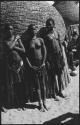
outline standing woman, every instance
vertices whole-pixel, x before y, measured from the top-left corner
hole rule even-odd
[[[23,63],[22,59],[20,55],[22,55],[20,54],[25,52],[25,51],[24,47],[21,41],[19,36],[14,34],[14,31],[13,26],[7,23],[4,26],[4,40],[3,38],[4,44],[5,55],[6,67],[6,80],[7,84],[6,82],[7,92],[7,102],[8,106],[14,107],[16,100],[19,105],[20,101],[20,88],[19,86],[22,81],[21,73],[23,72]]]
[[[28,27],[28,31],[26,32],[27,38],[26,40],[28,40],[26,44],[26,59],[28,66],[27,71],[28,69],[28,73],[27,75],[29,78],[29,80],[27,84],[28,84],[27,86],[29,90],[29,97],[31,93],[31,88],[33,88],[33,86],[36,90],[38,99],[39,105],[40,110],[43,111],[47,110],[46,101],[46,85],[45,81],[46,71],[45,65],[46,57],[47,54],[45,45],[43,39],[39,37],[37,37],[37,30],[35,25],[34,24],[30,24]],[[32,79],[33,79],[33,81],[29,81]]]
[[[60,36],[55,27],[55,23],[53,19],[52,18],[48,18],[50,19],[47,19],[46,23],[46,27],[42,29],[41,28],[39,32],[40,36],[41,37],[45,40],[44,41],[47,51],[47,61],[49,62],[50,66],[49,71],[48,69],[49,74],[48,72],[49,81],[50,81],[49,83],[51,90],[50,89],[52,97],[56,100],[59,100],[57,96],[58,95],[63,98],[65,97],[62,92],[62,86],[64,81],[62,79],[62,73],[64,66],[64,62],[62,52],[62,46],[60,40]]]

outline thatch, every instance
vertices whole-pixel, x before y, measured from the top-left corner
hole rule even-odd
[[[57,10],[58,10],[65,20],[65,22],[69,24],[69,25],[79,23],[79,1],[58,1],[57,3],[57,0],[54,4],[54,8],[55,6]]]
[[[4,1],[5,2],[1,2],[1,17],[2,23],[7,22],[11,22],[15,28],[15,30],[16,32],[21,34],[21,33],[25,31],[27,27],[30,23],[35,23],[37,26],[38,30],[43,26],[45,25],[46,20],[50,17],[52,17],[54,20],[56,24],[56,28],[57,28],[61,35],[61,39],[64,39],[66,29],[65,26],[64,22],[61,16],[57,10],[55,9],[56,8],[50,5],[45,1],[14,1],[10,2]]]

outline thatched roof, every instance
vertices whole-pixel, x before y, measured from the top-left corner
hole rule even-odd
[[[2,23],[7,22],[11,22],[15,28],[15,30],[16,32],[21,34],[21,33],[25,31],[27,27],[30,23],[34,23],[36,24],[38,29],[45,25],[46,20],[50,17],[52,17],[54,19],[56,26],[56,27],[60,33],[61,35],[61,39],[63,39],[64,38],[66,29],[65,26],[63,19],[59,13],[55,8],[55,7],[52,6],[45,1],[14,1],[10,2],[4,1],[5,2],[1,2],[1,17]]]
[[[79,23],[79,1],[54,1],[56,2],[52,5],[55,7],[56,7],[56,8],[60,13],[64,19],[67,24],[69,25]]]

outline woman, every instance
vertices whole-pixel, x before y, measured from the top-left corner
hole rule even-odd
[[[48,72],[49,82],[50,80],[49,85],[50,87],[52,92],[51,93],[53,97],[55,100],[59,100],[60,99],[56,96],[58,95],[63,98],[65,97],[62,92],[62,85],[64,81],[62,79],[62,73],[64,66],[64,60],[62,54],[62,49],[60,39],[60,37],[58,33],[55,28],[55,23],[53,19],[52,18],[48,18],[50,19],[47,19],[46,23],[46,27],[45,27],[41,29],[40,30],[38,34],[40,34],[38,35],[44,39],[44,41],[47,51],[47,61],[48,61],[50,65],[50,69],[48,70],[49,74]]]
[[[13,26],[7,23],[4,26],[4,40],[3,38],[4,44],[5,55],[6,63],[6,72],[7,78],[6,76],[7,80],[7,92],[8,96],[7,94],[8,100],[7,98],[8,104],[8,106],[12,106],[13,108],[13,105],[14,107],[16,100],[18,104],[21,103],[20,100],[21,96],[20,98],[21,94],[20,96],[21,91],[19,94],[20,88],[20,84],[18,83],[21,83],[23,75],[22,77],[21,74],[23,74],[23,61],[20,55],[22,54],[20,53],[25,53],[25,50],[23,45],[19,36],[14,34],[14,31]]]
[[[26,85],[29,90],[29,97],[31,93],[31,90],[34,86],[37,92],[38,99],[39,105],[39,107],[41,111],[45,111],[45,108],[47,111],[46,102],[46,93],[45,78],[45,73],[46,71],[45,66],[46,54],[46,50],[43,39],[38,37],[37,36],[37,32],[36,28],[34,24],[30,24],[28,27],[28,31],[27,29],[26,34],[27,37],[25,45],[26,49],[26,59],[27,61],[28,67],[27,71],[28,69],[29,80],[28,80],[29,84]],[[34,80],[32,81],[30,81],[32,78]],[[33,83],[34,82],[34,85]]]

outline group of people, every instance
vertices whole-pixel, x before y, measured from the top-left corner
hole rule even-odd
[[[41,28],[37,33],[37,31],[36,27],[34,24],[30,24],[25,32],[20,36],[15,34],[13,27],[11,24],[7,23],[3,26],[2,35],[3,46],[4,56],[4,63],[3,68],[4,72],[3,75],[4,75],[2,84],[1,95],[2,95],[1,100],[1,107],[10,107],[12,108],[16,106],[24,108],[25,103],[31,99],[34,90],[36,93],[36,97],[39,103],[39,109],[42,111],[48,110],[46,103],[46,98],[48,97],[52,97],[57,101],[59,100],[58,96],[64,98],[67,96],[63,94],[62,90],[65,89],[70,81],[69,70],[66,53],[66,49],[64,45],[65,41],[66,40],[62,41],[60,40],[60,36],[58,32],[55,27],[55,23],[53,19],[49,18],[46,22],[46,26]]]

